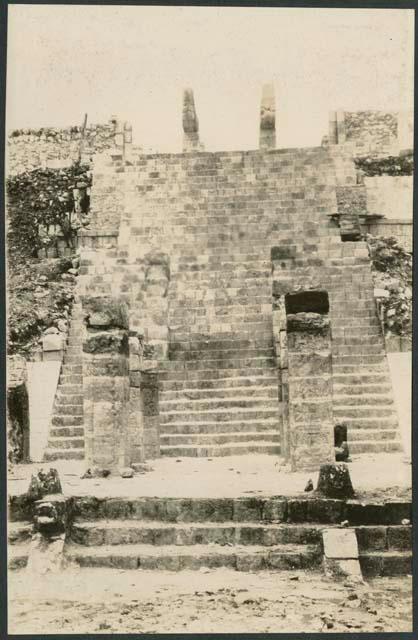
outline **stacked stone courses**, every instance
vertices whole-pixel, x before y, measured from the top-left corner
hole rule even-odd
[[[338,226],[329,217],[337,211],[336,185],[348,187],[356,184],[355,166],[334,149],[322,148],[146,155],[133,148],[125,159],[114,151],[95,162],[91,234],[97,234],[99,249],[83,248],[80,283],[83,293],[121,295],[130,306],[130,329],[142,333],[147,344],[153,349],[153,366],[159,371],[162,388],[160,399],[161,455],[225,455],[250,451],[280,453],[281,407],[272,324],[272,298],[295,290],[321,286],[329,292],[332,339],[333,402],[334,420],[343,420],[349,423],[350,445],[353,452],[394,450],[400,448],[383,343],[375,308],[368,250],[364,242],[342,242]],[[271,259],[271,247],[280,247],[279,258]],[[101,242],[102,232],[118,242]]]

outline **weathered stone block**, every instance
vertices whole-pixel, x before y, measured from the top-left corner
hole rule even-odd
[[[105,296],[96,297],[88,296],[82,296],[83,311],[85,315],[86,321],[88,327],[101,329],[108,328],[113,328],[128,329],[129,325],[128,314],[128,310],[126,304],[119,299],[105,297]]]
[[[289,353],[288,356],[289,375],[293,374],[302,377],[317,376],[321,376],[324,374],[329,373],[331,366],[331,353],[319,353],[315,351],[311,353]]]
[[[352,498],[354,495],[354,490],[352,485],[348,467],[343,463],[337,463],[333,464],[321,464],[317,487],[317,491],[326,497],[343,499]]]
[[[340,559],[357,559],[359,556],[358,546],[355,529],[343,528],[345,529],[332,528],[334,529],[327,529],[323,531],[323,537],[324,553],[327,558]]]
[[[113,332],[103,332],[101,333],[87,334],[83,343],[83,352],[92,354],[103,353],[112,353],[128,355],[129,353],[129,344],[127,335],[123,332],[119,333]]]

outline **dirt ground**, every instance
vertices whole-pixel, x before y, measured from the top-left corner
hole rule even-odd
[[[161,571],[123,571],[107,569],[76,569],[72,568],[60,573],[33,577],[24,569],[14,573],[9,581],[9,600],[13,600],[13,606],[9,612],[9,633],[18,634],[125,633],[278,632],[407,632],[412,630],[412,581],[410,577],[376,579],[365,584],[353,586],[348,583],[338,583],[319,574],[302,571],[242,573],[226,569],[186,571],[179,574]]]
[[[318,472],[291,472],[280,457],[265,455],[245,455],[222,458],[161,458],[147,462],[148,472],[137,474],[132,478],[121,478],[117,473],[107,478],[80,479],[87,467],[84,461],[60,461],[43,464],[15,465],[8,470],[8,493],[14,495],[26,492],[29,485],[31,473],[36,474],[39,469],[53,467],[58,470],[64,494],[69,495],[91,495],[99,497],[135,497],[144,496],[175,497],[220,497],[292,495],[304,494],[304,489],[309,478],[317,485]],[[353,456],[348,466],[355,491],[362,497],[410,498],[411,478],[411,466],[402,453],[383,454],[385,453]]]

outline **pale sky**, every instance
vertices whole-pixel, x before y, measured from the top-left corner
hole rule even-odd
[[[274,81],[276,93],[277,147],[316,146],[327,132],[329,110],[336,109],[351,111],[369,109],[394,110],[413,108],[413,10],[188,7],[10,5],[8,30],[7,129],[81,124],[85,111],[90,122],[106,122],[113,113],[132,123],[134,143],[158,151],[180,151],[182,136],[181,120],[182,88],[193,87],[200,126],[200,137],[207,150],[253,149],[258,147],[259,106],[262,82]]]

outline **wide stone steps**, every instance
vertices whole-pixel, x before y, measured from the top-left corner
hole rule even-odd
[[[257,375],[249,375],[244,377],[243,375],[233,376],[223,376],[210,378],[190,379],[184,376],[177,377],[174,372],[164,372],[163,376],[160,375],[161,387],[164,392],[180,392],[184,390],[198,391],[217,390],[223,391],[227,389],[233,391],[236,387],[240,388],[244,387],[247,389],[258,387],[267,387],[277,385],[278,379],[278,374],[273,370],[267,371],[259,371]]]
[[[408,575],[412,575],[412,555],[411,551],[372,551],[367,553],[361,552],[359,556],[360,565],[363,575],[367,577]]]
[[[349,430],[348,437],[350,449],[352,444],[356,444],[360,442],[392,441],[396,441],[398,434],[396,429],[386,429],[382,428],[378,429],[366,429],[354,428]]]
[[[67,534],[64,552],[66,558],[82,567],[104,567],[121,569],[192,570],[227,567],[240,571],[302,569],[322,571],[322,531],[338,525],[345,518],[356,533],[362,566],[366,575],[400,575],[411,572],[411,526],[400,523],[406,518],[411,520],[411,503],[407,501],[391,501],[371,504],[355,500],[346,502],[319,498],[269,497],[208,498],[97,498],[86,496],[75,498],[73,506],[74,520]],[[28,539],[27,523],[22,523],[23,534],[14,537],[24,545]],[[22,545],[15,566],[24,566],[27,561]]]
[[[335,383],[335,376],[333,379],[333,390],[334,394],[340,397],[351,396],[349,397],[357,396],[369,396],[373,395],[377,397],[381,395],[390,397],[392,393],[392,388],[390,384],[361,384],[363,385],[355,384],[347,384]]]
[[[280,443],[278,429],[276,433],[273,429],[270,431],[263,431],[253,432],[249,431],[237,433],[232,432],[222,433],[186,434],[165,434],[160,436],[160,442],[163,447],[177,447],[183,445],[201,445],[206,446],[230,443],[241,443],[265,441]]]
[[[54,411],[54,415],[68,415],[74,417],[78,417],[83,416],[83,403],[77,404],[56,404]]]
[[[199,446],[195,445],[169,446],[160,446],[161,456],[174,457],[207,457],[211,458],[216,457],[256,454],[273,455],[280,455],[281,451],[280,445],[274,442],[272,438],[270,442],[249,441],[242,443],[229,443],[218,445]]]
[[[253,357],[251,356],[247,358],[227,360],[219,359],[204,359],[201,361],[182,361],[174,360],[164,362],[162,366],[166,371],[173,370],[177,372],[186,371],[206,371],[231,370],[236,375],[246,369],[254,370],[255,369],[271,368],[275,363],[275,355],[261,357]]]
[[[238,546],[202,545],[191,546],[169,545],[154,546],[143,544],[117,545],[106,545],[95,547],[85,547],[81,545],[69,544],[65,546],[65,555],[67,559],[74,562],[83,567],[110,567],[124,569],[165,570],[198,570],[203,567],[214,568],[226,567],[240,571],[246,571],[266,569],[275,569],[286,570],[321,567],[321,555],[317,546],[301,545],[276,545],[269,547],[253,545]]]
[[[237,408],[231,409],[219,409],[196,411],[188,411],[187,413],[180,411],[173,411],[160,413],[160,422],[162,426],[162,432],[164,432],[164,425],[173,422],[205,422],[209,421],[222,422],[228,422],[231,420],[257,420],[277,417],[278,408],[260,408],[252,409],[248,408],[244,410]]]
[[[344,421],[348,426],[348,430],[349,434],[357,429],[363,430],[383,429],[381,430],[392,429],[398,429],[398,423],[395,415],[390,418],[378,418],[374,417],[354,418],[345,418]]]
[[[262,395],[259,391],[258,395],[249,397],[237,395],[233,397],[225,398],[220,397],[189,399],[181,399],[165,400],[164,395],[160,403],[160,413],[165,414],[175,412],[194,412],[199,411],[243,408],[258,409],[271,408],[275,407],[274,396]]]
[[[386,372],[379,371],[375,374],[369,373],[364,373],[360,370],[357,375],[352,375],[349,373],[341,373],[339,369],[337,369],[338,372],[333,374],[333,386],[337,388],[340,386],[356,385],[356,388],[360,389],[367,385],[385,385],[390,386],[390,380]],[[358,384],[361,383],[361,386]]]
[[[169,523],[161,521],[109,520],[100,520],[96,521],[78,521],[73,524],[71,530],[71,538],[75,543],[91,546],[129,544],[176,545],[182,546],[206,544],[231,545],[256,545],[271,546],[279,544],[315,544],[321,542],[321,532],[323,525],[283,525],[249,522],[242,523],[234,522]]]
[[[265,399],[278,397],[278,386],[276,380],[276,385],[240,386],[225,388],[220,387],[207,389],[195,388],[183,388],[176,390],[166,390],[165,385],[160,403],[160,407],[165,407],[176,401],[180,402],[190,400],[190,401],[212,399],[215,401],[245,395],[247,398],[262,395]]]
[[[341,405],[336,405],[333,410],[334,417],[339,419],[354,418],[381,417],[396,417],[396,410],[390,406],[383,406],[379,405],[368,405],[364,406],[348,405],[343,406]]]
[[[84,437],[68,437],[61,434],[56,437],[50,436],[48,442],[48,448],[51,449],[84,449]]]
[[[277,415],[269,419],[264,419],[257,421],[252,419],[246,420],[230,420],[227,422],[207,421],[197,422],[172,422],[165,424],[161,436],[166,435],[179,434],[177,435],[194,434],[241,433],[257,433],[267,431],[274,431],[278,432],[279,428]]]
[[[83,415],[74,416],[72,415],[54,415],[51,420],[51,426],[54,427],[66,426],[69,427],[76,426],[80,426],[84,424],[84,419]]]
[[[386,405],[393,405],[394,403],[392,397],[385,394],[381,395],[377,394],[373,394],[361,393],[360,395],[348,394],[333,394],[333,400],[339,407],[355,405],[355,406],[364,405],[373,405],[377,406]]]
[[[58,389],[56,396],[56,404],[63,405],[69,404],[70,405],[76,405],[81,406],[83,403],[83,395],[70,393],[61,389]]]
[[[381,452],[389,453],[402,451],[402,443],[398,440],[381,440],[379,441],[349,441],[349,449],[352,454],[375,453],[383,453]]]
[[[264,368],[260,366],[255,367],[249,366],[242,368],[206,368],[202,369],[182,368],[178,370],[174,368],[163,370],[159,373],[159,377],[164,385],[166,381],[187,383],[188,386],[195,381],[204,383],[208,381],[215,381],[231,379],[235,382],[238,379],[260,377],[271,379],[275,370],[272,366]]]
[[[84,437],[84,426],[60,426],[51,428],[50,433],[50,438],[63,437],[73,438],[78,437]]]
[[[266,348],[248,349],[226,349],[200,350],[174,351],[171,347],[170,352],[170,361],[173,362],[194,361],[198,360],[203,361],[222,360],[228,362],[234,362],[241,359],[252,358],[258,359],[263,357],[270,358],[274,356],[274,352],[271,346]]]
[[[44,456],[44,461],[53,461],[62,459],[69,460],[80,460],[84,459],[85,453],[84,448],[55,449],[52,449],[48,447],[45,451]]]

